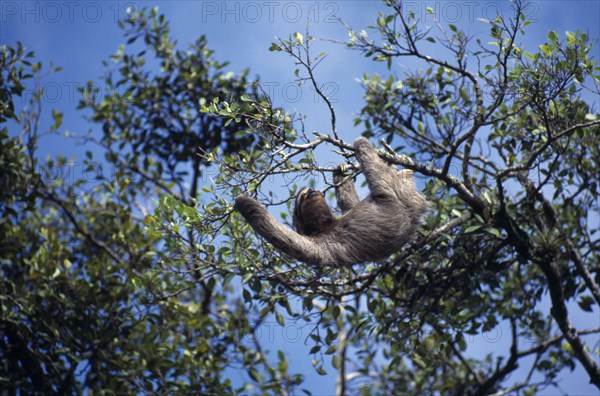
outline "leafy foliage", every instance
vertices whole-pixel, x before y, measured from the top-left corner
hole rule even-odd
[[[364,393],[453,394],[485,394],[520,390],[529,394],[558,383],[559,373],[580,363],[593,383],[600,387],[600,371],[584,335],[599,333],[599,328],[574,329],[569,314],[576,298],[583,310],[594,313],[600,303],[598,259],[598,146],[599,119],[585,99],[586,89],[598,94],[599,68],[590,57],[591,43],[584,32],[567,32],[564,41],[553,31],[535,53],[526,52],[518,43],[528,24],[521,2],[515,2],[514,19],[483,20],[490,28],[491,42],[472,41],[455,26],[436,23],[435,30],[422,30],[415,17],[398,3],[390,1],[391,14],[381,14],[372,30],[380,39],[372,39],[368,33],[351,31],[348,46],[391,68],[397,58],[410,57],[420,60],[424,68],[398,79],[392,71],[389,77],[364,75],[365,105],[356,123],[364,128],[364,135],[382,137],[387,151],[383,158],[429,177],[425,191],[434,205],[424,227],[424,236],[385,263],[361,266],[353,270],[312,268],[281,258],[267,246],[262,246],[262,264],[256,264],[256,277],[269,287],[263,298],[276,294],[273,279],[303,300],[302,313],[316,313],[323,331],[310,335],[317,345],[311,350],[318,356],[333,354],[332,367],[338,371],[338,394],[350,388]],[[313,140],[291,128],[283,131],[265,121],[272,110],[265,108],[261,126],[270,147],[272,160],[250,161],[243,171],[235,167],[235,177],[222,180],[232,188],[245,182],[248,190],[261,192],[262,176],[288,172],[302,176],[305,170],[331,172],[313,161],[311,151],[326,143],[351,159],[351,146],[336,135],[335,113],[330,106],[333,135],[317,134]],[[296,71],[299,83],[311,82],[317,87],[313,71],[323,55],[311,56],[311,36],[297,33],[272,45],[270,50],[289,54],[302,69]],[[474,359],[467,340],[501,328],[509,328],[507,349]],[[534,356],[525,380],[508,382],[523,358]],[[442,44],[453,56],[447,59],[425,54],[426,42]],[[221,164],[225,176],[234,172],[227,158]],[[255,262],[259,256],[252,250],[243,262]],[[231,104],[215,105],[206,110],[215,113]],[[296,179],[288,179],[290,192],[297,192]],[[412,158],[396,155],[395,151],[409,152]],[[268,195],[263,196],[267,203],[278,203]],[[536,372],[542,373],[542,380],[533,379]],[[375,342],[381,354],[372,353]]]
[[[210,231],[196,227],[198,214],[193,205],[199,199],[203,160],[199,152],[236,152],[256,140],[249,134],[238,134],[240,123],[228,123],[222,118],[200,113],[200,100],[235,98],[255,91],[245,72],[237,76],[222,71],[226,64],[215,61],[202,36],[186,51],[178,50],[169,37],[169,27],[163,17],[150,10],[123,25],[130,46],[143,37],[142,51],[133,56],[122,47],[112,59],[117,71],[109,70],[102,92],[94,82],[84,92],[80,107],[91,112],[91,121],[102,125],[100,139],[93,134],[79,138],[98,144],[105,156],[103,163],[94,159],[93,151],[85,152],[83,176],[72,180],[55,176],[73,165],[63,157],[44,162],[36,154],[42,91],[30,96],[32,102],[18,113],[13,104],[30,78],[38,78],[41,65],[33,63],[21,45],[2,54],[3,101],[2,120],[11,119],[22,133],[10,133],[4,127],[0,135],[0,154],[2,191],[0,233],[0,388],[11,393],[43,394],[116,393],[180,393],[217,394],[232,393],[244,383],[233,384],[223,371],[237,369],[248,372],[249,381],[277,393],[300,380],[291,376],[287,385],[256,373],[257,364],[271,368],[260,350],[247,340],[252,332],[251,314],[234,293],[231,274],[212,261],[204,268],[195,263],[208,257],[197,239]],[[146,57],[160,64],[162,72],[156,75],[146,63]],[[285,378],[288,369],[282,364],[269,377]],[[173,222],[158,225],[149,212]],[[63,115],[53,110],[56,130]]]
[[[427,178],[423,189],[433,206],[416,240],[385,261],[346,268],[322,268],[294,262],[258,239],[230,206],[232,196],[247,191],[281,212],[286,222],[293,196],[316,172],[328,179],[333,168],[318,163],[313,151],[326,146],[352,162],[352,146],[337,133],[335,109],[319,87],[314,71],[325,55],[312,55],[313,36],[296,33],[271,45],[271,50],[292,56],[299,84],[312,84],[331,112],[331,134],[306,135],[302,117],[274,107],[246,75],[228,75],[201,38],[186,51],[178,50],[164,18],[152,10],[122,24],[129,42],[113,56],[103,98],[93,82],[84,92],[80,106],[101,129],[101,137],[85,136],[101,146],[105,159],[101,166],[89,151],[85,169],[114,168],[113,177],[69,181],[50,179],[53,168],[69,166],[63,157],[42,164],[35,154],[40,95],[32,95],[32,103],[17,114],[12,101],[38,69],[21,46],[2,55],[2,118],[15,121],[23,133],[0,132],[1,186],[0,221],[0,386],[16,393],[275,393],[298,393],[304,378],[290,366],[290,351],[268,351],[256,334],[271,319],[284,327],[292,322],[309,325],[309,357],[317,374],[337,373],[337,394],[476,394],[537,393],[560,382],[562,372],[581,365],[594,385],[600,387],[597,353],[587,336],[597,337],[600,328],[574,328],[571,311],[579,307],[584,314],[595,315],[600,305],[598,174],[600,120],[587,99],[586,90],[598,93],[600,69],[590,56],[592,45],[582,32],[551,33],[536,52],[527,52],[519,43],[529,23],[518,0],[513,19],[483,20],[492,42],[473,41],[455,26],[438,23],[426,31],[400,3],[390,2],[369,32],[350,29],[347,46],[390,68],[390,76],[364,74],[365,103],[355,121],[365,136],[382,138],[381,157]],[[472,341],[508,327],[493,352],[474,351]],[[421,61],[423,69],[398,77],[393,64],[405,56]],[[270,187],[274,180],[285,182],[290,194],[280,198]],[[453,54],[446,59],[423,52],[436,44]],[[232,381],[232,370],[245,372],[244,380]],[[61,115],[54,111],[54,130],[60,126]],[[518,380],[510,379],[519,367],[525,370]],[[161,67],[155,76],[151,64]]]

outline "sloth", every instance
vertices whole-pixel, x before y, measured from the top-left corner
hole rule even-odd
[[[334,172],[334,181],[338,205],[342,213],[341,217],[336,217],[320,191],[312,189],[304,189],[297,195],[293,215],[293,222],[295,231],[277,221],[263,205],[247,195],[240,195],[236,198],[235,209],[241,213],[256,232],[275,247],[286,254],[302,262],[326,266],[350,266],[354,264],[382,259],[390,256],[413,238],[424,214],[428,207],[427,201],[416,189],[412,171],[407,169],[399,170],[383,161],[366,138],[360,137],[353,144],[354,152],[371,193],[360,202],[352,180],[343,176],[347,166],[341,165]]]

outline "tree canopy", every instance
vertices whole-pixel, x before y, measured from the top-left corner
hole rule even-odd
[[[598,183],[600,152],[600,119],[589,97],[599,93],[600,69],[591,57],[592,41],[584,32],[548,33],[547,41],[531,52],[520,44],[529,24],[521,1],[514,1],[514,16],[481,21],[489,27],[488,40],[473,40],[454,25],[439,22],[427,29],[400,3],[390,1],[368,32],[349,27],[348,49],[387,66],[388,74],[363,74],[364,102],[355,121],[356,129],[379,145],[381,157],[394,165],[413,170],[431,207],[415,240],[382,262],[327,268],[296,262],[259,239],[233,208],[233,197],[242,192],[254,195],[287,223],[294,195],[318,173],[331,199],[333,166],[318,159],[315,149],[337,152],[340,162],[354,162],[350,135],[338,131],[336,112],[314,73],[326,54],[314,54],[315,39],[308,30],[274,42],[270,49],[292,58],[298,83],[312,85],[330,113],[330,129],[311,135],[304,130],[304,117],[276,106],[247,73],[228,75],[202,36],[185,50],[179,48],[164,17],[151,9],[122,24],[127,41],[106,64],[105,95],[92,82],[82,90],[79,106],[101,132],[76,137],[91,147],[82,159],[87,177],[72,179],[55,176],[70,163],[64,156],[42,161],[36,152],[40,136],[60,129],[63,115],[52,110],[53,126],[40,126],[42,92],[37,92],[21,110],[14,105],[29,81],[40,78],[42,65],[22,46],[4,47],[0,56],[0,339],[0,388],[11,394],[35,393],[290,394],[302,392],[307,374],[289,363],[294,348],[272,351],[257,334],[270,319],[282,326],[310,324],[305,357],[319,374],[336,373],[336,394],[535,394],[560,383],[562,372],[580,366],[599,390],[600,233]],[[478,355],[470,341],[500,327],[509,329],[500,348]],[[403,57],[418,60],[423,67],[401,74],[394,66]],[[589,326],[577,326],[572,312],[589,317]]]

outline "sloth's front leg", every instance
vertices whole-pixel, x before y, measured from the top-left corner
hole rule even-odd
[[[359,199],[355,187],[353,179],[346,176],[345,173],[350,170],[350,166],[347,164],[341,164],[334,170],[334,183],[336,186],[336,198],[340,209],[342,213],[346,213],[359,203]]]

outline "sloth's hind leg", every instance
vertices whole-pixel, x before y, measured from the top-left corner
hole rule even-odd
[[[397,171],[381,159],[378,155],[376,150],[367,139],[363,137],[359,137],[354,143],[355,154],[363,172],[372,195],[375,198],[388,196],[393,193],[395,186],[395,178]]]

